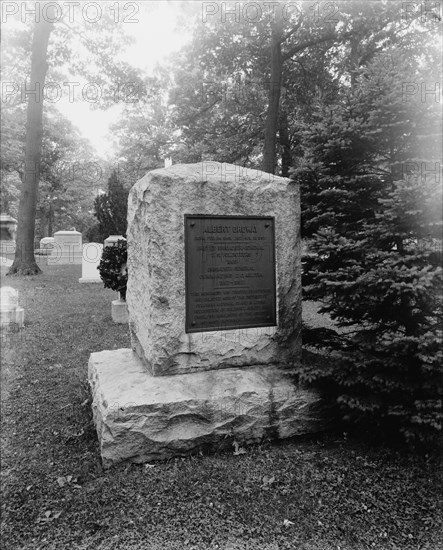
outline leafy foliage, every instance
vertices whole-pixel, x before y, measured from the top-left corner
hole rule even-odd
[[[305,132],[308,152],[303,166],[294,172],[294,178],[302,184],[303,232],[309,239],[309,253],[304,260],[305,297],[323,301],[322,312],[329,313],[341,327],[353,327],[339,342],[330,341],[328,348],[335,360],[303,373],[304,378],[321,383],[340,406],[345,419],[390,433],[401,431],[408,440],[431,441],[441,430],[442,414],[440,398],[442,390],[441,366],[443,357],[441,347],[442,332],[441,203],[440,174],[423,173],[423,165],[438,157],[434,143],[437,132],[435,106],[417,100],[408,106],[398,89],[401,82],[413,81],[413,68],[397,55],[388,65],[378,57],[366,68],[361,71],[354,88],[349,90],[335,110],[318,109],[316,123]]]
[[[74,226],[81,232],[91,225],[93,220],[92,211],[93,200],[97,193],[101,178],[97,173],[96,157],[92,154],[90,143],[82,137],[75,126],[53,106],[49,105],[44,110],[43,121],[42,152],[40,166],[40,177],[36,216],[36,238],[52,236],[54,232]],[[1,195],[1,211],[18,217],[18,205],[24,171],[25,114],[22,104],[14,106],[5,105],[2,110],[1,127],[2,131],[0,159]]]
[[[416,44],[417,26],[411,25],[407,27],[399,20],[397,7],[385,2],[382,7],[366,1],[328,3],[317,13],[313,6],[303,3],[280,19],[277,26],[281,66],[273,76],[271,54],[276,16],[282,8],[271,9],[261,4],[262,17],[252,19],[247,17],[213,17],[203,20],[198,12],[187,21],[193,30],[192,40],[179,52],[174,54],[158,79],[168,106],[162,124],[163,130],[157,134],[165,155],[173,157],[174,163],[193,162],[209,159],[258,168],[262,164],[263,144],[269,132],[266,122],[270,102],[269,91],[281,80],[276,148],[278,172],[286,177],[288,168],[297,164],[303,144],[300,128],[303,123],[310,121],[312,111],[318,103],[333,104],[345,80],[355,79],[359,67],[367,63],[388,44],[401,44],[401,48],[409,48],[408,44]],[[159,119],[148,100],[147,104],[132,106],[140,122],[122,130],[133,143],[137,139],[144,144],[148,138],[147,152],[155,148],[155,141],[150,140],[159,127]],[[122,141],[122,154],[138,162],[138,155]]]
[[[120,293],[121,298],[125,301],[128,276],[127,267],[127,242],[123,240],[119,240],[118,242],[111,246],[104,247],[101,259],[98,268],[100,276],[104,283],[105,288],[109,288]]]
[[[33,254],[35,231],[42,236],[52,234],[55,229],[73,225],[82,230],[91,224],[93,198],[96,193],[88,178],[78,174],[78,167],[88,165],[93,160],[84,140],[80,140],[74,129],[59,114],[52,120],[56,107],[47,103],[56,103],[66,91],[66,85],[75,84],[76,91],[69,87],[69,103],[79,98],[79,82],[72,82],[72,76],[86,78],[98,90],[97,97],[87,99],[97,108],[109,108],[117,101],[136,100],[132,91],[137,90],[137,95],[144,95],[138,69],[119,59],[122,49],[130,43],[129,35],[125,33],[120,19],[116,20],[104,5],[96,7],[103,14],[98,25],[87,24],[84,17],[69,17],[69,22],[52,17],[37,18],[34,25],[31,18],[17,18],[6,25],[6,38],[2,46],[2,57],[6,62],[2,70],[2,79],[7,83],[6,98],[9,119],[22,114],[24,103],[27,99],[22,88],[31,75],[31,86],[44,90],[45,79],[57,92],[48,96],[42,91],[39,100],[28,102],[26,133],[22,117],[14,124],[4,124],[8,129],[2,143],[1,176],[6,185],[6,191],[2,193],[2,207],[12,212],[16,209],[17,189],[20,193],[18,219],[16,257],[9,273],[33,274],[39,272]],[[30,75],[30,57],[35,61]],[[128,99],[128,80],[132,89]],[[37,194],[41,196],[37,211]],[[22,151],[26,137],[26,152]],[[6,151],[2,152],[6,140]],[[58,134],[64,123],[65,128]],[[41,140],[43,135],[43,155]]]
[[[119,173],[128,186],[132,186],[149,171],[164,166],[164,159],[168,154],[168,149],[173,139],[173,132],[167,122],[167,109],[163,95],[169,84],[169,80],[165,71],[158,69],[155,76],[146,78],[144,82],[144,88],[147,92],[135,103],[125,104],[122,118],[113,125],[113,132],[119,142],[120,155],[118,161]]]
[[[52,236],[53,232],[73,226],[82,233],[93,221],[92,204],[100,184],[101,176],[97,169],[98,165],[96,158],[91,152],[90,143],[85,139],[81,137],[79,131],[63,116],[55,109],[48,107],[43,118],[44,123],[39,191],[39,199],[37,207],[37,232],[42,236]]]

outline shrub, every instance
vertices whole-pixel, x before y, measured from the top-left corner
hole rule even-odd
[[[125,301],[128,276],[127,267],[127,242],[123,240],[120,240],[112,246],[108,246],[104,248],[101,260],[98,267],[101,279],[103,280],[105,288],[109,288],[119,292],[122,299]]]

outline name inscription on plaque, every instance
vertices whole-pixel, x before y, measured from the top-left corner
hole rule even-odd
[[[276,325],[275,237],[273,217],[257,217],[185,215],[186,302],[186,332],[197,332],[271,326]]]

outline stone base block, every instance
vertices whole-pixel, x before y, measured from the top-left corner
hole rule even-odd
[[[128,313],[128,309],[126,301],[120,300],[113,300],[111,310],[112,320],[116,323],[122,324],[126,324],[129,322]]]
[[[93,353],[89,358],[88,374],[93,398],[92,408],[104,468],[123,461],[139,463],[189,454],[200,449],[214,451],[231,446],[234,440],[242,444],[258,442],[265,437],[277,439],[319,431],[322,427],[319,396],[315,392],[295,386],[288,373],[273,366],[225,369],[175,375],[155,377],[148,373],[137,355],[130,348]]]
[[[101,278],[87,278],[81,277],[83,278],[79,278],[79,283],[103,283],[103,282]]]
[[[0,322],[1,326],[6,325],[14,324],[20,327],[24,327],[24,308],[18,307],[14,309],[0,310]]]
[[[82,265],[82,255],[81,251],[73,254],[67,255],[56,254],[54,255],[53,251],[48,257],[48,265],[64,265],[68,264],[73,265]]]

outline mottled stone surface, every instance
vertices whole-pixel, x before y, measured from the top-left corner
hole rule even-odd
[[[140,462],[166,459],[173,456],[189,454],[203,448],[209,451],[231,446],[234,440],[242,444],[257,442],[264,437],[281,438],[318,431],[321,425],[319,398],[315,393],[294,386],[289,374],[274,367],[263,367],[215,370],[188,374],[155,377],[147,372],[138,356],[130,348],[94,353],[90,356],[88,372],[93,398],[93,412],[104,468],[123,461]]]
[[[82,236],[80,232],[74,231],[59,231],[54,234],[54,245],[48,258],[48,265],[77,264],[82,264]]]
[[[132,345],[150,372],[155,375],[167,375],[224,368],[273,365],[291,367],[299,361],[301,345],[301,304],[299,222],[299,190],[297,185],[287,179],[233,165],[207,162],[189,165],[175,165],[150,172],[135,185],[130,192],[128,212],[128,284],[127,299],[129,310]],[[278,326],[272,327],[185,334],[185,273],[184,214],[243,216],[275,216]]]

